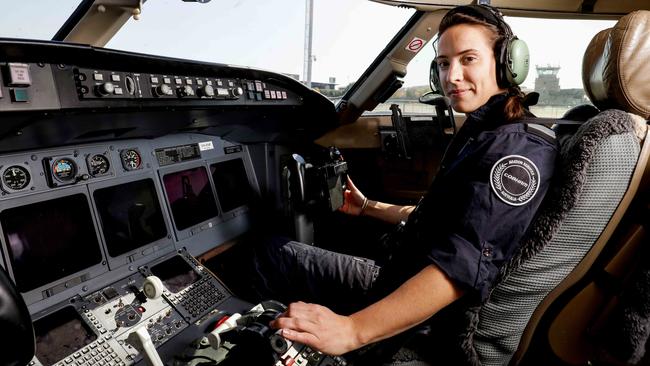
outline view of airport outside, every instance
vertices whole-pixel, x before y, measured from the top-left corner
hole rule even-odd
[[[203,4],[178,0],[149,0],[144,3],[140,20],[130,19],[105,47],[142,53],[226,64],[246,66],[274,71],[304,81],[305,49],[306,0],[218,0]],[[400,8],[363,0],[313,0],[312,87],[335,101],[364,71],[414,13],[413,9]],[[581,74],[582,55],[591,38],[599,31],[613,26],[614,21],[508,18],[515,34],[527,42],[531,52],[531,70],[521,89],[528,92],[534,90],[540,93],[540,102],[532,110],[540,116],[559,117],[572,106],[588,102],[582,89]],[[76,7],[79,0],[9,2],[0,16],[0,37],[13,37],[37,39],[50,39]],[[417,97],[428,90],[429,65],[435,51],[430,43],[423,47],[409,65],[403,88],[397,91],[389,101],[376,108],[374,113],[387,113],[391,103],[399,103],[405,113],[431,113],[431,107],[417,102]]]

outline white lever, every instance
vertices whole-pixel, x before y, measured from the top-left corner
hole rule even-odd
[[[156,276],[147,276],[143,284],[143,291],[147,298],[153,300],[157,299],[163,294],[164,288],[162,281]]]
[[[220,333],[221,333],[237,326],[237,320],[242,317],[240,313],[233,314],[211,332],[207,336],[208,339],[212,348],[217,349],[220,347],[221,343]]]
[[[164,366],[162,361],[153,343],[150,335],[145,326],[140,326],[134,331],[130,333],[126,340],[127,342],[137,350],[142,353],[146,361],[149,366]]]

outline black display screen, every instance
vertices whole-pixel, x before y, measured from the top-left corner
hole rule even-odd
[[[87,197],[82,194],[73,195],[11,208],[0,212],[0,222],[2,226],[17,287],[22,292],[29,291],[100,263],[102,259],[100,247],[97,238]]]
[[[77,312],[73,307],[67,306],[58,311],[36,321],[33,324],[36,340],[36,356],[43,366],[50,366],[72,354],[87,345],[93,342],[97,337],[86,323],[81,318]]]
[[[152,267],[151,272],[156,276],[161,279],[167,289],[172,293],[176,293],[186,288],[190,285],[197,281],[200,277],[184,259],[177,255]]]
[[[208,177],[205,167],[198,167],[191,169],[166,174],[163,178],[165,189],[171,208],[172,213],[177,230],[183,230],[189,227],[193,226],[218,215],[218,211],[215,199]]]
[[[234,159],[212,164],[210,167],[212,176],[216,187],[217,195],[223,211],[226,212],[249,203],[253,192],[249,182],[242,159]]]
[[[155,187],[152,179],[141,180],[99,189],[94,192],[94,198],[99,213],[108,252],[111,257],[115,257],[153,242],[167,236],[167,231]]]

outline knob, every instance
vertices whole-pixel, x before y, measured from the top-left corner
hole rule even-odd
[[[177,89],[177,90],[179,97],[193,96],[196,94],[195,93],[191,86],[187,85],[184,86]]]
[[[197,90],[199,96],[212,98],[213,97],[215,96],[215,92],[213,87],[210,85],[206,85],[206,86]]]
[[[152,89],[154,90],[153,91],[154,95],[159,97],[164,96],[169,96],[173,95],[173,91],[171,87],[166,84],[162,84]]]
[[[164,288],[162,281],[157,276],[148,276],[145,280],[143,284],[143,291],[145,295],[148,298],[153,300],[158,298],[163,294]]]
[[[96,94],[101,97],[113,94],[115,87],[113,83],[109,82],[105,82],[95,87]]]
[[[237,87],[230,89],[230,93],[232,98],[237,98],[243,94],[243,89],[240,87]]]

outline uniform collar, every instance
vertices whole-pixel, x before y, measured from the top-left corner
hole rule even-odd
[[[504,123],[503,112],[505,104],[509,96],[509,93],[503,93],[492,96],[485,104],[474,111],[468,114],[468,119],[473,120],[476,122],[480,122],[484,128],[489,128],[488,124],[495,127]]]

